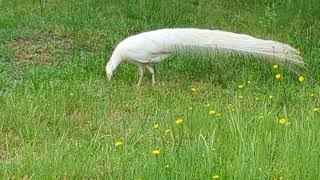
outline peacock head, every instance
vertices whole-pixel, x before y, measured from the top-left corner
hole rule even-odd
[[[106,68],[106,74],[109,81],[111,81],[111,80],[113,73],[113,68],[111,64],[109,63],[107,63]]]
[[[116,48],[113,53],[109,61],[106,66],[106,74],[109,81],[111,81],[112,76],[114,71],[115,71],[118,66],[122,61],[123,60],[121,55],[117,49],[118,48]]]

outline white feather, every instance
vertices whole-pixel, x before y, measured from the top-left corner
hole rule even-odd
[[[140,74],[139,85],[143,75],[143,70],[145,66],[151,72],[150,68],[153,68],[148,64],[159,62],[168,57],[181,50],[194,51],[201,49],[218,50],[263,56],[271,58],[282,64],[285,63],[291,63],[299,65],[304,64],[297,50],[286,44],[275,41],[259,39],[248,35],[222,31],[218,30],[212,30],[188,28],[179,28],[175,29],[162,29],[143,33],[128,37],[117,45],[106,67],[106,71],[109,79],[110,79],[114,71],[120,63],[125,60],[140,67]]]

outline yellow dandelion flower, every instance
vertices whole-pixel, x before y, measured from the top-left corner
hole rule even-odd
[[[271,94],[269,97],[269,100],[273,99],[273,96]]]
[[[287,123],[287,119],[283,118],[280,118],[278,121],[279,124],[281,125],[285,125]]]
[[[153,128],[155,129],[159,129],[160,128],[160,124],[154,124]]]
[[[273,179],[271,180],[283,180],[283,177],[281,176],[277,176],[279,177],[273,177]]]
[[[234,112],[236,111],[236,108],[231,108],[231,111]]]
[[[191,92],[195,93],[198,92],[198,88],[194,87],[192,87],[191,90]]]
[[[158,149],[156,149],[152,151],[152,154],[157,155],[159,155],[160,154],[160,150]]]
[[[209,115],[214,115],[216,112],[213,110],[209,110],[208,114],[209,112]]]
[[[165,132],[167,134],[169,134],[171,131],[171,129],[166,129]]]
[[[310,97],[314,97],[315,95],[315,93],[310,93],[309,95]]]
[[[244,87],[244,85],[238,85],[239,90],[240,89],[243,89]]]
[[[320,112],[320,108],[317,107],[312,110],[315,112]]]
[[[296,50],[298,55],[302,54],[301,53],[300,49],[298,47]]]
[[[282,74],[281,73],[277,73],[279,74],[276,74],[275,78],[278,80],[280,80],[282,78]]]
[[[177,125],[182,125],[184,121],[182,118],[177,118],[175,122],[176,122]]]
[[[259,97],[255,97],[255,99],[257,102],[260,98]]]
[[[240,101],[244,99],[244,96],[238,96],[238,98]]]
[[[168,164],[164,166],[166,167],[164,168],[169,169],[170,167],[170,165]]]
[[[212,179],[219,179],[220,178],[219,175],[214,175],[213,174]]]
[[[117,141],[115,144],[116,147],[123,145],[125,143],[122,141]]]
[[[303,76],[299,76],[298,80],[301,82],[303,82],[305,79],[305,77]]]
[[[278,69],[279,67],[280,66],[276,64],[274,65],[273,66],[274,69]]]

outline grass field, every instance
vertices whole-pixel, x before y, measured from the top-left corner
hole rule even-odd
[[[320,64],[320,3],[316,0],[179,0],[175,1],[163,0],[66,0],[0,0],[0,179],[68,179],[89,178],[112,179],[297,179],[320,179]],[[167,27],[193,27],[215,29],[244,33],[265,39],[271,39],[287,43],[299,49],[308,69],[293,68],[298,74],[283,66],[274,69],[272,63],[266,63],[264,59],[245,56],[219,54],[213,57],[202,55],[178,55],[156,65],[158,85],[152,88],[149,74],[141,87],[136,87],[138,76],[136,67],[124,63],[119,67],[111,83],[106,81],[105,66],[115,46],[125,37],[144,31]],[[277,73],[283,74],[279,81],[275,77]],[[299,76],[305,77],[304,81],[298,81]]]

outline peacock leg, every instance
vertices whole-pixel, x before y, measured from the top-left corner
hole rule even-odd
[[[145,66],[152,76],[152,85],[154,86],[156,84],[155,77],[155,72],[154,68],[150,65],[147,65]]]
[[[139,78],[137,86],[140,86],[142,82],[144,74],[144,67],[142,66],[138,66],[139,76]]]

